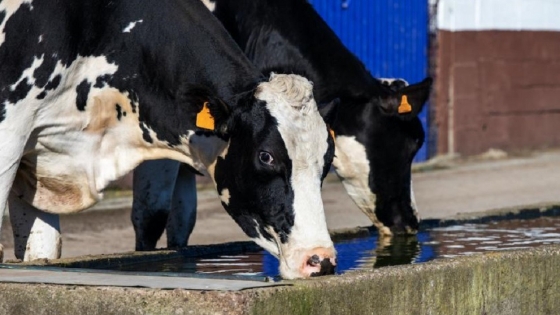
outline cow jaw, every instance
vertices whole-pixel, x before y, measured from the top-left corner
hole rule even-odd
[[[357,141],[354,136],[337,136],[335,143],[335,157],[333,161],[333,165],[336,171],[349,195],[362,212],[367,215],[379,232],[380,236],[392,236],[391,230],[378,219],[375,213],[375,209],[376,195],[370,190],[369,183],[370,167],[365,148],[362,144]]]

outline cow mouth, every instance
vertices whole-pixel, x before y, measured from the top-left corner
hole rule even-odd
[[[327,275],[331,275],[335,273],[336,262],[336,258],[326,258],[322,259],[317,255],[313,255],[307,259],[303,267],[302,273],[308,277],[314,277]]]

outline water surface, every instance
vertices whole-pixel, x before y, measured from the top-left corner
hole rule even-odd
[[[532,219],[501,220],[487,223],[474,223],[430,228],[420,232],[416,236],[396,237],[389,243],[382,244],[376,235],[337,242],[335,246],[338,253],[338,262],[337,273],[343,273],[350,270],[370,269],[394,265],[423,263],[434,259],[470,255],[492,251],[523,249],[544,245],[560,243],[560,217],[541,217]],[[183,258],[147,263],[121,266],[120,271],[170,272],[223,275],[278,277],[278,262],[276,258],[264,251],[255,251],[195,258]]]

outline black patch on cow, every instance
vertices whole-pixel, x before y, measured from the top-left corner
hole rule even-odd
[[[129,93],[129,97],[131,101],[132,114],[137,112],[137,106],[139,99],[137,93],[133,91],[130,91]]]
[[[61,76],[60,74],[56,76],[46,84],[45,89],[46,90],[52,90],[56,89],[59,85],[61,80]]]
[[[36,99],[41,100],[45,98],[47,94],[47,92],[46,91],[42,91],[39,95],[37,95]]]
[[[323,171],[321,179],[323,180],[328,174],[329,170],[330,171],[333,159],[334,158],[335,148],[334,140],[331,135],[329,131],[328,133],[327,138],[328,147],[327,151],[324,156],[324,162]]]
[[[61,81],[61,76],[62,75],[58,74],[52,80],[48,81],[44,87],[44,90],[35,98],[39,100],[40,100],[45,98],[47,94],[47,91],[53,90],[57,88],[59,85]]]
[[[122,107],[118,104],[116,104],[117,118],[120,121],[122,117]]]
[[[2,122],[5,118],[5,104],[1,103],[0,104],[0,122]]]
[[[153,143],[153,141],[152,137],[151,137],[148,129],[145,125],[144,123],[140,122],[140,128],[142,131],[142,136],[145,141],[149,143]]]
[[[123,111],[123,116],[126,117],[127,116],[127,112],[125,111]]]
[[[87,102],[88,97],[91,86],[91,84],[85,79],[77,86],[76,91],[77,92],[76,103],[78,110],[83,111],[85,111],[85,109]]]
[[[0,11],[0,23],[1,25],[4,20],[6,16],[6,11]]]
[[[231,126],[235,137],[231,136],[226,159],[218,158],[215,167],[215,177],[219,193],[225,188],[229,189],[230,196],[229,203],[223,205],[229,213],[248,236],[255,238],[260,234],[265,238],[272,241],[273,237],[265,229],[270,226],[279,236],[282,243],[287,242],[294,223],[295,215],[293,207],[294,197],[294,192],[291,186],[292,168],[292,162],[279,132],[276,119],[270,115],[261,101],[253,103],[250,113],[244,113],[240,120]],[[260,161],[259,155],[263,151],[273,156],[275,163],[267,164]],[[244,180],[233,172],[232,169],[238,170],[251,181]],[[252,158],[239,159],[240,156],[246,156],[252,154]]]
[[[26,78],[20,82],[16,87],[14,90],[9,93],[8,100],[9,102],[14,104],[21,100],[25,98],[32,87],[32,85],[28,84],[28,79]]]
[[[105,74],[107,75],[104,75],[97,77],[96,81],[94,85],[95,88],[100,88],[104,87],[104,86],[112,77],[113,76],[109,74]]]
[[[57,62],[57,60],[53,58],[48,57],[44,57],[43,61],[39,67],[34,71],[33,75],[35,79],[35,85],[42,88],[47,84],[52,73],[53,72]]]

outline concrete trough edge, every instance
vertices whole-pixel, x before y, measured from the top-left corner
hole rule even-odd
[[[350,272],[343,275],[325,277],[312,280],[288,281],[294,286],[232,291],[158,290],[154,289],[33,284],[0,283],[0,314],[22,315],[33,314],[92,314],[253,314],[322,314],[376,314],[380,315],[419,314],[536,314],[556,314],[560,307],[560,246],[555,245],[526,250],[492,253],[449,259],[443,259],[421,264],[390,267],[368,271]]]
[[[441,259],[421,264],[387,267],[370,271],[356,271],[341,275],[301,281],[284,281],[291,286],[235,291],[202,291],[178,289],[169,290],[91,286],[40,284],[0,283],[0,314],[93,314],[320,314],[396,314],[556,314],[560,308],[560,245],[551,245],[533,249],[492,253],[448,259]],[[490,214],[495,216],[510,213],[516,218],[558,214],[558,205],[548,205],[501,210]],[[370,227],[334,231],[333,238],[344,238],[371,231]],[[461,222],[484,218],[457,218]],[[121,253],[103,258],[118,259]],[[172,253],[175,251],[160,251],[152,254]],[[91,262],[99,258],[91,256]]]

